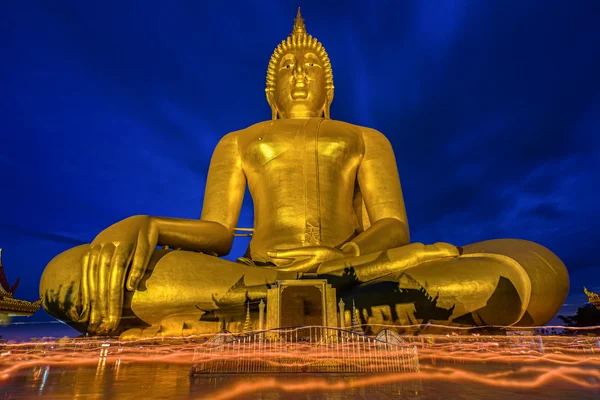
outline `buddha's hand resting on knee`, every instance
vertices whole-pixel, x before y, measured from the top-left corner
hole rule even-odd
[[[281,250],[271,250],[266,253],[271,259],[284,261],[274,269],[282,271],[311,272],[315,272],[319,266],[324,262],[346,258],[351,258],[355,256],[351,248],[345,251],[331,247],[323,246],[310,246],[298,248]]]
[[[122,315],[123,301],[125,288],[130,291],[136,290],[144,274],[150,258],[157,245],[158,232],[149,216],[134,216],[123,220],[107,228],[96,237],[82,257],[81,264],[82,269],[81,296],[83,307],[80,322],[88,322],[88,332],[99,334],[110,332],[116,328]]]

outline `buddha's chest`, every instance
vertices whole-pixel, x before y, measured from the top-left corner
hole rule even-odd
[[[257,172],[262,171],[277,170],[300,171],[316,168],[334,173],[351,170],[353,166],[357,166],[362,154],[362,144],[361,137],[354,132],[341,130],[318,119],[314,119],[301,124],[283,123],[266,124],[262,129],[245,138],[240,149],[244,169]]]

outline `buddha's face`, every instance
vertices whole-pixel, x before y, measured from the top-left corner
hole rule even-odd
[[[286,54],[282,57],[279,66],[273,99],[276,108],[281,118],[304,118],[321,116],[327,101],[326,81],[321,60],[311,51],[297,50]]]

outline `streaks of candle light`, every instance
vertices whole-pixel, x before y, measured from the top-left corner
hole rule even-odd
[[[570,336],[528,337],[492,336],[423,336],[404,337],[407,345],[417,349],[418,355],[419,371],[355,375],[348,379],[333,382],[314,375],[304,376],[299,372],[297,380],[284,380],[269,376],[257,377],[251,381],[239,381],[223,387],[221,391],[211,394],[211,400],[226,400],[240,397],[262,390],[275,389],[286,392],[297,392],[322,390],[335,391],[413,380],[477,384],[497,388],[532,389],[558,382],[584,389],[600,390],[600,344],[597,337]],[[349,352],[345,347],[353,344],[336,344],[335,348],[319,347],[320,351],[307,351],[311,345],[299,343],[286,344],[278,350],[260,353],[252,343],[252,351],[239,353],[250,342],[243,341],[232,351],[215,352],[203,337],[189,337],[122,341],[97,338],[65,339],[0,345],[0,381],[7,381],[21,370],[45,366],[122,365],[134,363],[157,363],[187,365],[218,360],[237,360],[248,365],[244,357],[261,360],[266,364],[284,367],[295,366],[308,366],[323,359],[343,356],[350,367],[358,365],[373,366],[374,362],[386,363],[385,358],[375,362],[362,343],[362,352]],[[472,368],[478,365],[496,366],[499,368]]]

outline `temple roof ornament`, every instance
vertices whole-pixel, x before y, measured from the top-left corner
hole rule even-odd
[[[588,301],[592,304],[598,309],[600,309],[600,295],[596,293],[588,291],[587,288],[584,287],[584,292],[588,297]]]
[[[352,307],[352,317],[351,322],[352,326],[351,327],[351,331],[357,333],[364,333],[363,330],[361,321],[359,315],[358,311],[359,312],[356,308],[354,299],[353,298]]]
[[[251,332],[252,330],[252,326],[250,312],[250,303],[251,302],[247,301],[247,309],[245,322],[242,331],[245,333]]]
[[[2,250],[0,247],[0,313],[9,317],[14,316],[29,316],[38,311],[41,305],[41,300],[32,303],[24,300],[19,300],[14,298],[14,293],[19,283],[20,279],[19,277],[12,286],[9,285],[4,270],[2,262]]]

